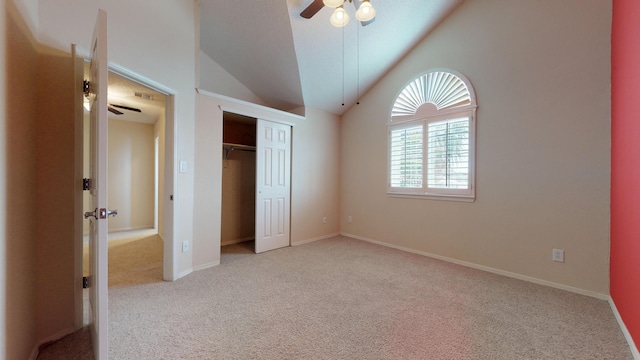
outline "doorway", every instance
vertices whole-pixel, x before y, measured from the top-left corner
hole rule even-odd
[[[256,130],[257,118],[231,113],[223,112],[223,159],[222,178],[221,253],[243,253],[255,251],[255,221],[256,177]]]
[[[173,159],[167,159],[168,147],[173,144],[171,137],[174,132],[171,128],[173,116],[170,111],[173,98],[165,93],[143,84],[130,77],[110,70],[108,77],[108,104],[109,108],[108,143],[108,201],[110,208],[118,210],[118,216],[109,218],[108,226],[109,272],[109,286],[128,286],[150,282],[163,281],[166,262],[172,263],[172,259],[166,256],[169,245],[166,240],[171,239],[172,217],[170,203],[165,200],[166,186],[173,183],[170,170]],[[88,150],[89,142],[88,109],[85,109],[84,124],[84,177],[88,179]],[[88,220],[83,225],[83,274],[87,275],[87,248]],[[84,192],[83,200],[86,210],[88,202],[88,192]],[[87,321],[87,305],[83,316]]]
[[[223,145],[221,246],[236,245],[232,248],[243,252],[252,246],[255,254],[276,249],[290,245],[291,169],[291,126],[286,124],[223,111]],[[221,249],[221,253],[227,253],[226,249]],[[237,244],[243,244],[243,249]]]

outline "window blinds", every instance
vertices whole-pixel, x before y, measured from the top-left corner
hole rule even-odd
[[[469,189],[469,133],[470,121],[468,117],[460,118],[429,123],[428,126],[428,142],[427,151],[428,155],[427,164],[427,188],[454,189]]]
[[[391,130],[390,151],[390,187],[413,188],[423,188],[423,125],[421,125]]]

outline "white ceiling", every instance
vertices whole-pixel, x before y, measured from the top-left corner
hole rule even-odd
[[[363,27],[355,19],[355,6],[347,2],[344,6],[352,20],[343,28],[335,28],[328,22],[333,9],[325,7],[309,20],[298,16],[313,0],[238,0],[232,1],[210,0],[200,0],[200,39],[202,51],[272,107],[283,110],[291,110],[296,107],[307,106],[341,115],[349,108],[375,83],[464,0],[370,0],[377,13],[375,22]],[[361,0],[353,0],[358,6]]]

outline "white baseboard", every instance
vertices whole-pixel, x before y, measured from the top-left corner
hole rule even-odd
[[[153,225],[149,225],[151,226],[140,226],[126,227],[111,229],[107,232],[112,233],[125,232],[143,230],[152,230],[154,229]]]
[[[32,352],[29,359],[32,360],[36,360],[39,354],[40,349],[44,346],[55,341],[59,340],[68,335],[73,333],[77,329],[73,328],[68,328],[44,339],[39,342]]]
[[[193,268],[189,268],[180,273],[178,273],[176,277],[173,281],[175,281],[184,277],[192,273],[193,272]]]
[[[318,237],[299,241],[293,242],[292,241],[291,246],[297,246],[317,241],[329,238],[335,237],[340,235],[340,233],[333,233],[331,234],[325,235]]]
[[[633,339],[616,307],[615,303],[611,297],[609,297],[608,301],[614,315],[621,329],[630,348],[632,354],[635,360],[640,360],[640,353],[638,349],[635,344],[634,339]]]
[[[220,265],[220,261],[219,260],[217,261],[208,263],[197,266],[193,268],[193,271],[197,271],[202,270]]]
[[[484,271],[517,279],[537,284],[551,287],[603,300],[609,300],[609,295],[595,292],[566,285],[549,281],[523,275],[490,267],[464,261],[430,253],[391,244],[347,233],[341,233],[341,235],[352,238],[404,251],[452,263],[459,265]]]

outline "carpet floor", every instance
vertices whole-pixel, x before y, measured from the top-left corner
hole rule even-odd
[[[294,247],[289,247],[256,255],[247,243],[224,246],[220,266],[198,271],[174,282],[150,282],[113,287],[109,291],[109,356],[113,359],[634,359],[607,301],[592,298],[460,266],[340,236]]]

